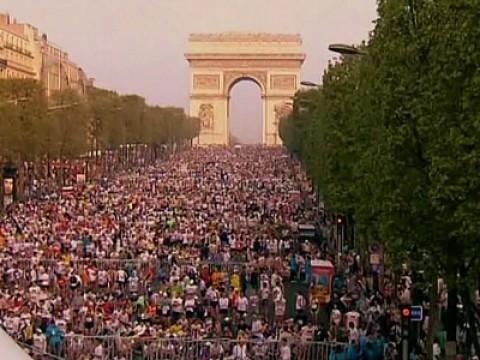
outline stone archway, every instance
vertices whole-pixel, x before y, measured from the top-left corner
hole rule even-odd
[[[305,56],[302,50],[302,41],[299,35],[258,33],[254,34],[246,33],[221,33],[217,34],[192,34],[189,38],[189,49],[186,58],[189,63],[191,70],[190,103],[190,115],[200,117],[202,125],[200,135],[197,140],[197,144],[228,144],[229,134],[229,107],[230,91],[235,84],[243,79],[250,79],[257,83],[261,90],[263,107],[262,134],[262,143],[268,145],[280,145],[281,141],[278,135],[278,120],[290,111],[293,96],[300,86],[300,72]]]

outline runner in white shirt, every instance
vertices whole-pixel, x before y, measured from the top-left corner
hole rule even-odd
[[[335,304],[334,307],[334,308],[331,313],[331,322],[335,325],[337,326],[340,325],[342,319],[342,315],[340,311],[336,306]]]
[[[136,274],[135,272],[128,280],[128,289],[130,293],[138,293],[139,289],[139,279]]]
[[[195,312],[196,302],[194,297],[192,296],[188,296],[190,297],[186,299],[184,303],[185,311],[188,319],[189,318],[193,318]]]
[[[352,344],[357,344],[360,336],[359,330],[356,328],[353,322],[350,322],[348,328],[348,333],[349,343]]]
[[[295,307],[295,308],[298,314],[304,311],[306,307],[306,300],[304,296],[300,293],[297,293]]]
[[[120,269],[117,272],[117,282],[121,285],[125,285],[125,284],[127,280],[127,275],[125,271],[126,270]]]
[[[224,315],[226,315],[228,313],[229,303],[229,299],[227,296],[223,295],[219,298],[219,304],[220,312]]]
[[[40,286],[45,287],[43,288],[49,287],[50,283],[50,279],[48,274],[45,272],[43,273],[41,273],[39,277]]]
[[[33,348],[35,353],[40,354],[45,354],[47,349],[47,344],[46,337],[45,337],[40,329],[37,329],[34,335],[33,336]]]
[[[289,344],[288,343],[288,339],[284,338],[280,346],[279,353],[279,359],[282,360],[291,360],[291,349]]]
[[[285,315],[286,309],[286,299],[282,296],[281,298],[275,301],[275,314],[277,321],[278,322],[282,322]]]
[[[234,360],[248,360],[249,358],[248,359],[247,345],[245,344],[241,344],[239,343],[234,346],[232,355]]]
[[[282,293],[282,288],[280,286],[276,285],[273,289],[272,292],[273,296],[273,300],[276,301],[282,298],[283,294]]]
[[[109,280],[108,273],[107,271],[103,269],[98,272],[98,283],[99,287],[104,288],[108,286]]]
[[[249,303],[248,298],[247,298],[244,293],[238,300],[237,305],[237,310],[240,314],[241,315],[245,314],[247,312]]]
[[[255,315],[253,315],[252,328],[252,333],[253,335],[257,335],[261,333],[262,327],[262,320]]]
[[[172,299],[172,311],[175,318],[179,319],[183,311],[183,302],[182,298],[175,296]]]
[[[96,347],[95,346],[94,353],[94,359],[97,360],[103,360],[104,358],[104,350],[102,345],[100,341]]]

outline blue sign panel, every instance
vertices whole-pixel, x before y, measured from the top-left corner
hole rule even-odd
[[[412,321],[416,321],[418,322],[423,321],[423,307],[421,306],[412,306],[410,307],[411,311],[410,320]]]

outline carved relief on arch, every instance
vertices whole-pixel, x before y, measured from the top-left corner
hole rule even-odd
[[[193,77],[193,88],[196,89],[219,89],[220,85],[220,78],[218,75],[200,74],[194,74]]]
[[[272,89],[287,90],[295,90],[296,88],[296,75],[293,75],[290,74],[286,75],[271,75],[270,80],[270,86]]]
[[[213,129],[214,125],[214,107],[212,104],[208,103],[204,103],[200,105],[199,109],[198,116],[200,120],[202,130],[209,130]]]
[[[224,87],[224,92],[227,96],[233,83],[239,79],[245,78],[249,78],[254,80],[259,83],[259,84],[263,93],[265,91],[267,83],[267,73],[263,71],[247,71],[243,72],[239,71],[224,71],[224,82],[223,80]]]

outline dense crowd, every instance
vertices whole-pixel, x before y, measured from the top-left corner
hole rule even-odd
[[[0,220],[0,312],[2,325],[11,336],[31,346],[37,354],[47,352],[74,359],[130,359],[133,353],[139,359],[184,359],[193,346],[182,345],[196,340],[196,356],[205,359],[277,358],[282,360],[316,358],[309,344],[316,342],[339,343],[330,354],[330,360],[379,359],[396,359],[399,339],[398,311],[388,281],[384,292],[375,291],[363,269],[359,256],[352,252],[341,254],[329,253],[325,242],[300,242],[295,234],[299,223],[313,223],[317,215],[316,201],[311,186],[299,163],[278,148],[249,147],[237,148],[210,147],[181,152],[155,166],[121,174],[75,190],[73,194],[54,193],[18,205]],[[326,305],[317,303],[310,298],[308,289],[311,276],[311,261],[326,258],[335,265],[336,274],[332,301]],[[326,350],[318,350],[325,359],[328,355]],[[275,347],[257,345],[275,342]],[[221,338],[233,341],[208,341]]]

